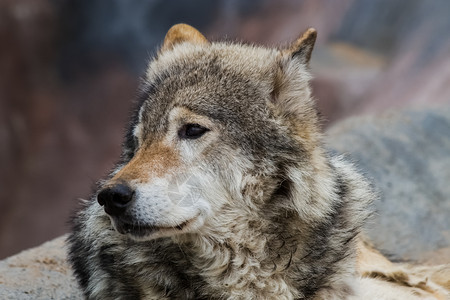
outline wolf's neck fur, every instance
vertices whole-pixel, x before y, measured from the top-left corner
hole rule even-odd
[[[365,218],[361,212],[364,201],[359,202],[359,196],[349,188],[352,182],[343,181],[344,175],[333,178],[322,178],[324,182],[332,186],[321,187],[323,193],[317,197],[329,197],[325,199],[292,199],[292,197],[303,197],[292,190],[298,188],[294,181],[285,180],[267,203],[266,207],[258,213],[250,212],[245,215],[230,217],[229,224],[216,225],[217,231],[207,235],[195,234],[176,239],[186,253],[188,258],[207,283],[202,293],[214,297],[225,297],[244,299],[290,299],[294,298],[305,299],[341,299],[353,293],[349,283],[354,275],[355,255],[355,239]],[[300,203],[307,205],[325,205],[327,214],[322,216],[304,215],[308,210],[300,211],[294,207]],[[272,209],[276,203],[277,210]]]

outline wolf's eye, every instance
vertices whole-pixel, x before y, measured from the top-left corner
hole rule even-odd
[[[184,139],[195,139],[199,138],[208,131],[210,131],[209,129],[202,126],[198,124],[185,124],[179,129],[178,134],[179,138]]]

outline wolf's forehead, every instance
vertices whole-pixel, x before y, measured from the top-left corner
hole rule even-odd
[[[189,44],[182,44],[171,51],[164,52],[156,59],[152,61],[149,65],[147,73],[147,77],[150,82],[163,82],[167,91],[172,92],[184,90],[194,89],[199,87],[211,92],[220,91],[222,87],[228,89],[233,88],[233,92],[238,92],[242,88],[244,83],[251,83],[260,87],[258,88],[264,88],[272,83],[272,75],[275,71],[276,55],[276,50],[237,44],[215,43],[207,46],[200,46]]]
[[[228,43],[213,43],[206,46],[202,46],[186,43],[176,46],[172,50],[161,53],[157,58],[150,62],[147,72],[147,78],[153,78],[158,75],[161,71],[179,67],[206,71],[211,75],[217,75],[211,67],[218,66],[238,74],[249,76],[257,77],[271,68],[272,64],[276,59],[278,52],[277,50],[247,45]]]
[[[197,47],[193,45],[185,45],[163,54],[149,64],[146,80],[143,89],[143,104],[141,108],[141,116],[146,128],[163,128],[167,122],[167,116],[171,109],[176,106],[186,107],[196,113],[217,119],[231,118],[239,112],[240,116],[247,113],[255,115],[254,109],[260,111],[273,86],[273,78],[276,71],[275,64],[275,51],[266,49],[239,45],[213,44],[208,47]]]

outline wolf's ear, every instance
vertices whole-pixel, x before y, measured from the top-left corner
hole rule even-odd
[[[271,100],[282,114],[286,116],[294,115],[298,120],[311,119],[311,112],[315,110],[314,100],[311,97],[311,90],[309,83],[311,76],[308,67],[317,34],[314,28],[310,28],[299,38],[288,47],[280,50],[280,56],[279,65],[275,73],[274,80],[273,89],[271,93]]]
[[[300,37],[295,41],[286,49],[282,51],[284,55],[287,55],[293,58],[299,59],[302,63],[308,65],[310,60],[312,51],[316,40],[317,34],[316,30],[314,28],[310,28],[303,33],[301,37]]]
[[[189,42],[195,44],[208,44],[209,42],[198,30],[191,26],[186,24],[176,24],[170,28],[165,37],[161,50],[162,51],[170,50],[177,44],[185,42]]]

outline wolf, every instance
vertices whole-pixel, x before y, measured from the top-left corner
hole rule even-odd
[[[272,48],[229,42],[209,42],[197,29],[185,24],[177,24],[169,30],[159,51],[149,64],[140,89],[140,94],[126,136],[120,161],[107,179],[103,180],[91,200],[86,202],[73,220],[73,229],[68,239],[70,262],[86,299],[445,299],[448,295],[448,267],[418,268],[393,264],[372,248],[362,236],[362,227],[371,213],[370,204],[376,197],[370,183],[346,160],[325,150],[318,114],[309,84],[310,78],[309,63],[317,32],[310,28],[289,46]]]

